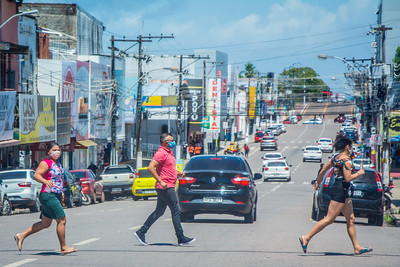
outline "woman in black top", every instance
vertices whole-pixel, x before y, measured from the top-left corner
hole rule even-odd
[[[308,234],[298,238],[305,254],[307,251],[307,246],[312,237],[318,233],[330,224],[332,224],[340,213],[343,213],[347,223],[347,231],[353,245],[354,251],[356,255],[372,251],[372,248],[368,247],[363,247],[358,244],[355,227],[355,218],[351,199],[348,193],[351,181],[361,176],[365,173],[361,164],[358,172],[352,174],[353,167],[350,156],[352,151],[352,140],[348,137],[342,134],[337,135],[334,146],[337,153],[333,155],[331,159],[321,170],[316,181],[313,186],[315,191],[317,190],[326,172],[333,167],[336,175],[335,182],[329,193],[331,199],[326,217],[319,221]]]

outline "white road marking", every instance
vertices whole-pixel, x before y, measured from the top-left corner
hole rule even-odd
[[[296,182],[293,181],[291,181],[286,184],[294,184]]]
[[[100,240],[100,238],[93,238],[83,241],[73,244],[75,246],[85,245],[86,244],[97,241],[98,240]]]
[[[140,224],[139,226],[135,226],[128,229],[129,230],[135,230],[140,228],[141,226]]]
[[[28,259],[30,258],[26,259],[13,263],[6,265],[2,266],[5,267],[15,267],[20,266],[24,264],[32,262],[38,260],[36,259]]]
[[[279,185],[278,185],[271,190],[271,192],[273,192],[277,190],[281,185],[280,183]]]
[[[309,185],[311,183],[309,182],[303,182],[303,185]]]

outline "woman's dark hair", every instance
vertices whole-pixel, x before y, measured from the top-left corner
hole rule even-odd
[[[334,147],[336,151],[338,151],[342,150],[348,145],[350,145],[351,146],[353,142],[351,138],[347,136],[342,133],[338,133],[335,140]]]
[[[46,147],[46,156],[44,157],[48,158],[49,157],[48,152],[55,146],[59,146],[59,147],[61,146],[57,143],[55,142],[51,142],[47,144]]]

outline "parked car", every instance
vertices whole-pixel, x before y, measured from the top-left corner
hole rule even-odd
[[[291,116],[287,118],[292,121],[293,124],[297,124],[299,120],[298,116]]]
[[[41,184],[35,181],[33,177],[34,175],[34,171],[30,169],[16,169],[10,170],[0,171],[0,178],[3,182],[3,187],[5,188],[8,198],[11,202],[13,211],[16,208],[29,208],[31,212],[39,212],[40,208],[39,195],[41,187]]]
[[[103,202],[105,201],[105,195],[103,189],[103,185],[98,181],[97,180],[95,175],[92,170],[88,169],[83,169],[79,170],[72,170],[70,171],[72,175],[75,179],[81,186],[82,188],[82,193],[85,194],[84,200],[83,203],[85,205],[94,204],[98,202],[96,201]]]
[[[256,143],[261,141],[263,136],[265,135],[263,131],[257,131],[254,136],[254,142],[256,142]]]
[[[281,134],[281,129],[276,125],[275,125],[268,127],[267,130],[269,130],[273,133],[272,134],[276,136]]]
[[[316,142],[319,148],[320,148],[322,152],[333,152],[333,142],[331,138],[321,138]]]
[[[179,178],[179,185],[178,194],[181,211],[181,217],[182,221],[193,220],[195,215],[204,213],[225,214],[229,214],[237,216],[243,216],[246,223],[253,223],[256,219],[258,198],[255,180],[262,179],[262,173],[257,173],[253,174],[249,165],[244,157],[209,155],[202,155],[191,158],[184,169],[185,173],[185,177]]]
[[[283,124],[293,124],[293,121],[289,119],[285,119],[283,122]]]
[[[265,164],[263,169],[264,171],[264,181],[268,181],[272,179],[276,179],[280,180],[285,179],[286,181],[290,181],[291,179],[291,172],[290,167],[292,167],[292,165],[288,165],[286,161],[287,160],[275,160],[273,161],[269,161]]]
[[[355,168],[360,168],[361,161],[362,163],[363,161],[363,168],[368,168],[375,169],[375,166],[371,160],[372,159],[366,158],[354,158],[352,161],[353,164]]]
[[[0,178],[0,216],[5,215],[9,215],[12,213],[12,209],[10,200],[9,200],[5,189],[3,186],[3,182]]]
[[[133,200],[140,200],[138,199],[142,198],[145,200],[152,196],[157,196],[157,191],[156,193],[155,187],[156,179],[152,176],[148,170],[148,167],[143,167],[145,168],[140,168],[137,170],[136,177],[134,180],[132,188]]]
[[[75,203],[76,208],[77,207],[81,206],[85,197],[82,192],[82,188],[80,184],[76,181],[68,169],[63,168],[64,172],[64,177],[63,188],[64,196],[63,201],[65,205],[69,208],[72,208]]]
[[[304,120],[302,124],[322,124],[323,122],[321,119],[317,118],[316,119],[312,119],[305,121]]]
[[[136,171],[129,165],[112,165],[106,167],[100,175],[101,182],[104,187],[103,189],[107,200],[111,200],[115,196],[132,196],[132,187],[135,176]]]
[[[352,202],[354,213],[356,217],[368,218],[368,224],[372,225],[383,226],[383,220],[385,201],[383,188],[386,188],[382,185],[380,177],[375,170],[365,168],[365,174],[352,181],[350,189],[351,195],[350,195]],[[333,184],[335,179],[335,174],[332,167],[325,175],[318,190],[314,191],[312,212],[311,216],[313,220],[319,221],[326,216],[330,201],[329,191]],[[354,172],[359,171],[356,168]]]
[[[263,151],[265,149],[272,149],[277,150],[278,148],[278,142],[277,144],[278,139],[277,139],[273,136],[264,136],[260,144],[260,151]]]
[[[308,160],[316,160],[320,162],[322,161],[322,153],[321,149],[317,146],[307,146],[302,150],[303,152],[303,162],[307,161]]]
[[[286,133],[286,126],[283,124],[278,124],[276,125],[280,128],[281,132],[282,133]]]

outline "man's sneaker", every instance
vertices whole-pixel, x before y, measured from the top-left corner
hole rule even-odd
[[[140,231],[136,231],[134,234],[135,236],[142,245],[146,246],[148,245],[145,241],[145,234],[144,234],[141,232]]]
[[[195,240],[195,238],[191,238],[184,236],[178,238],[178,243],[180,246],[193,243]]]

